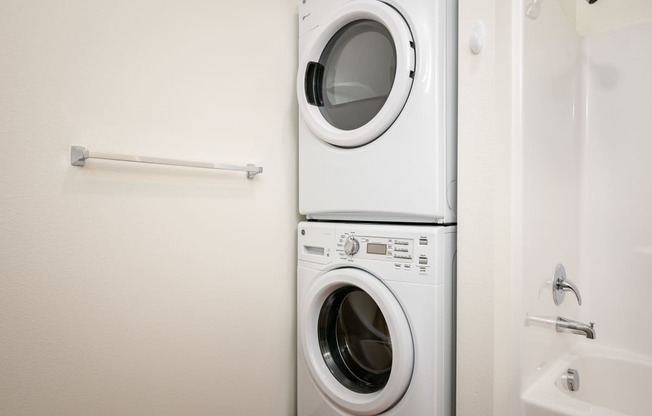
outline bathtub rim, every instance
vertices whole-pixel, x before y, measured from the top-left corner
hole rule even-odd
[[[587,342],[582,342],[574,346],[571,351],[565,353],[555,359],[551,360],[543,367],[533,383],[521,392],[520,397],[521,405],[525,415],[529,416],[528,411],[535,410],[535,415],[545,415],[584,416],[590,415],[601,416],[630,416],[611,409],[601,407],[572,397],[561,390],[556,384],[557,379],[567,369],[571,367],[573,362],[581,358],[591,358],[614,359],[631,363],[652,367],[652,357],[616,348],[598,345],[591,345]]]

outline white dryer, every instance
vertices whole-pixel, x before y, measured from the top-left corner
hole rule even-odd
[[[298,416],[368,415],[405,416],[448,416],[452,415],[454,386],[453,298],[456,227],[452,226],[411,226],[305,222],[298,226]]]
[[[299,7],[299,54],[297,93],[300,112],[299,129],[299,209],[308,219],[440,223],[454,223],[456,194],[456,76],[457,0],[301,0]]]

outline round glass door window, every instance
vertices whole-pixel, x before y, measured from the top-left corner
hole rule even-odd
[[[324,361],[333,375],[342,385],[357,393],[372,393],[383,389],[390,378],[393,356],[391,339],[386,320],[375,301],[364,291],[354,286],[346,286],[340,288],[327,297],[319,313],[318,326],[319,344]]]
[[[374,118],[384,106],[390,94],[396,74],[397,54],[392,36],[384,25],[374,20],[363,19],[351,22],[335,33],[324,49],[318,62],[309,62],[306,74],[306,96],[310,104],[317,106],[324,119],[336,129],[348,131],[362,127]]]

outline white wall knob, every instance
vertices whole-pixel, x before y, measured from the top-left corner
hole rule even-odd
[[[482,51],[484,47],[485,37],[485,24],[481,21],[477,21],[474,26],[470,37],[469,46],[472,53],[478,56]]]

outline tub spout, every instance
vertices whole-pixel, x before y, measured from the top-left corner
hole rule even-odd
[[[532,316],[528,316],[526,320],[527,324],[535,324],[549,327],[554,326],[557,332],[562,332],[571,333],[584,336],[589,339],[595,339],[595,330],[593,321],[587,324],[562,317],[552,317]]]
[[[590,322],[588,325],[584,323],[576,321],[561,317],[557,317],[556,323],[555,327],[557,332],[564,332],[582,335],[589,339],[595,339],[595,335],[594,323]]]

